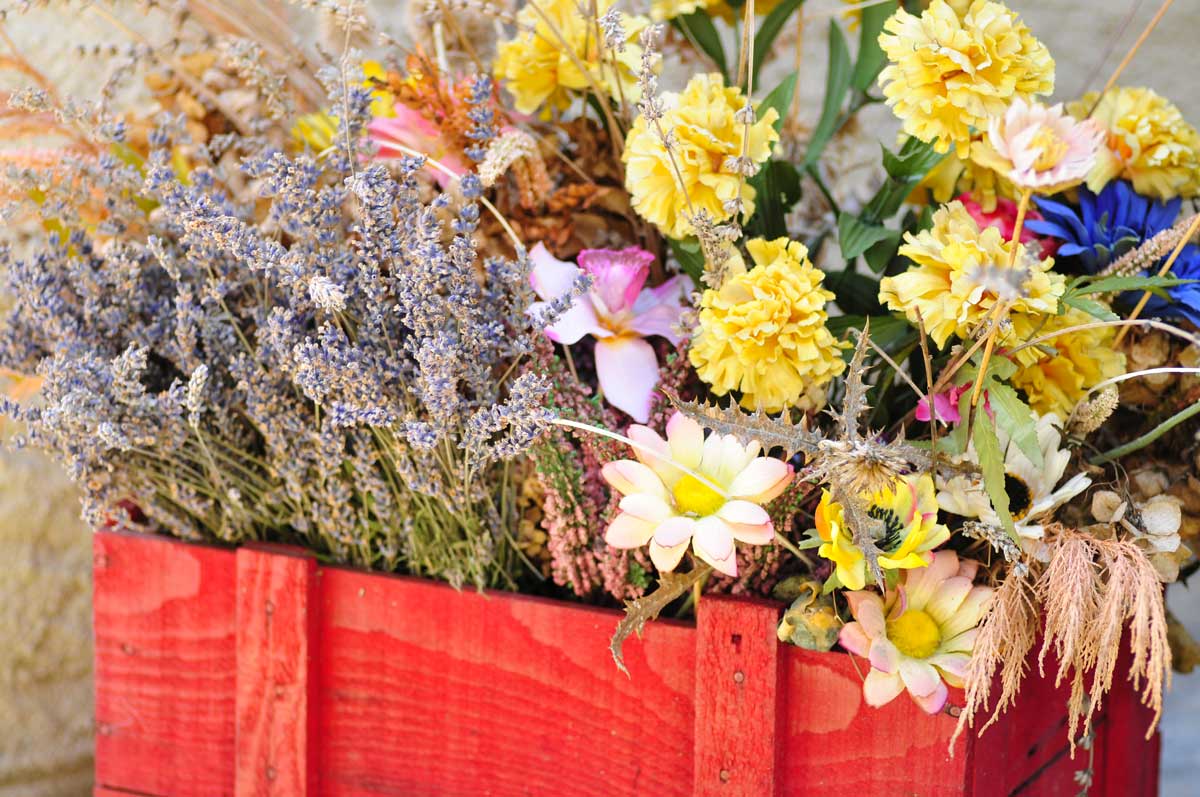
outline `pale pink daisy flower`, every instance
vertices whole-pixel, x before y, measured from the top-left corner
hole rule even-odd
[[[990,120],[986,137],[971,148],[971,159],[1000,173],[1020,189],[1043,194],[1052,194],[1082,182],[1094,164],[1105,136],[1097,123],[1091,120],[1079,121],[1064,112],[1062,105],[1047,106],[1040,103],[1028,103],[1019,98],[1013,101],[1003,116],[994,117]]]
[[[757,441],[744,446],[734,435],[706,435],[698,423],[676,411],[668,423],[666,440],[647,427],[634,424],[629,430],[637,459],[608,462],[601,471],[606,481],[622,495],[618,513],[606,531],[606,542],[617,548],[630,549],[649,545],[650,558],[661,572],[673,571],[691,543],[695,555],[728,576],[737,576],[736,542],[765,546],[774,540],[774,527],[764,505],[782,493],[795,476],[791,465],[778,459],[760,456],[761,446]]]

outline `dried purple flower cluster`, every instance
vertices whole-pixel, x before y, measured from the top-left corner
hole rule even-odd
[[[36,209],[49,232],[41,250],[26,258],[2,257],[13,305],[0,333],[0,365],[44,378],[40,404],[4,408],[25,422],[28,442],[59,454],[86,491],[86,519],[95,524],[142,514],[155,526],[192,538],[292,540],[327,551],[341,561],[437,576],[461,584],[512,584],[517,558],[511,536],[517,484],[504,462],[526,451],[546,427],[548,380],[525,367],[541,329],[526,312],[531,297],[528,260],[482,259],[472,239],[480,219],[481,184],[473,174],[429,201],[420,158],[369,166],[351,146],[369,117],[370,91],[334,72],[323,76],[338,114],[343,151],[290,157],[257,137],[220,141],[222,152],[239,151],[240,174],[212,146],[191,146],[181,126],[168,119],[152,134],[149,158],[128,157],[120,126],[97,127],[102,155],[77,169],[98,192],[62,185],[39,194]],[[98,195],[104,198],[103,222],[89,226],[77,205]],[[481,146],[494,132],[482,100],[474,118]],[[482,78],[475,93],[481,101],[491,90]]]

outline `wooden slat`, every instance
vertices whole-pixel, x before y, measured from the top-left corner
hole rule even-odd
[[[235,571],[233,551],[185,544],[165,538],[103,531],[94,536],[94,578],[96,781],[101,787],[163,797],[220,797],[233,794],[234,777]]]
[[[287,552],[274,549],[242,547],[237,553],[237,574],[236,797],[307,797],[316,795],[315,708],[313,665],[315,652],[316,610],[316,561],[302,552]]]
[[[700,600],[696,638],[695,726],[693,794],[703,797],[766,797],[775,794],[776,714],[778,699],[778,641],[775,634],[780,610],[778,605],[712,596]]]
[[[631,639],[625,647],[629,678],[616,669],[607,646],[621,613],[511,594],[463,592],[429,581],[323,568],[319,673],[322,794],[331,797],[347,795],[437,795],[448,797],[547,795],[558,797],[686,796],[691,794],[694,629],[668,620],[648,625],[643,640]]]

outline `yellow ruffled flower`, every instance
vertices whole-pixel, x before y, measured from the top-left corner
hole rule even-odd
[[[1111,326],[1066,333],[1047,342],[1056,352],[1052,355],[1044,353],[1036,362],[1019,367],[1011,379],[1012,385],[1026,393],[1031,407],[1040,415],[1053,413],[1066,418],[1091,387],[1105,380],[1125,372],[1125,356],[1113,348],[1112,342],[1116,332]],[[1096,320],[1085,312],[1069,307],[1065,314],[1049,317],[1042,323],[1029,323],[1032,333],[1039,336]]]
[[[1131,181],[1136,192],[1164,200],[1180,197],[1190,198],[1200,194],[1200,133],[1185,121],[1179,109],[1170,101],[1147,88],[1116,88],[1103,95],[1091,116],[1106,132],[1106,144],[1088,177],[1087,186],[1097,194],[1111,179],[1121,178]],[[1090,92],[1068,106],[1069,112],[1077,118],[1085,118],[1097,99],[1098,92]]]
[[[878,77],[888,103],[903,123],[904,131],[946,153],[953,144],[962,158],[968,154],[972,128],[983,130],[989,118],[1002,115],[1012,99],[1052,93],[1054,85],[1054,63],[1046,48],[1029,31],[1016,14],[1002,4],[988,0],[950,4],[942,0],[934,0],[919,17],[901,8],[886,22],[879,42],[890,62]]]
[[[774,412],[793,406],[814,408],[824,403],[826,385],[846,367],[841,355],[842,347],[827,329],[825,304],[835,296],[820,286],[824,275],[810,263],[805,245],[781,238],[772,241],[753,239],[745,245],[756,267],[731,277],[720,290],[707,289],[702,298],[698,330],[689,350],[689,360],[717,396],[740,390],[742,407]]]
[[[666,111],[659,124],[674,139],[673,156],[681,174],[677,175],[656,130],[640,114],[626,137],[623,159],[626,165],[626,186],[636,212],[672,238],[683,238],[695,231],[687,217],[690,212],[706,211],[716,222],[731,218],[725,203],[740,197],[746,216],[753,214],[755,191],[737,170],[735,160],[742,155],[746,126],[734,118],[747,101],[739,88],[726,86],[721,75],[713,73],[693,76],[682,93],[664,93],[662,99]],[[757,167],[767,160],[779,136],[773,126],[779,115],[773,108],[760,115],[751,127],[745,154]]]
[[[591,15],[582,13],[575,0],[538,0],[537,4],[527,3],[517,15],[518,32],[516,38],[500,43],[494,65],[495,77],[504,81],[518,112],[530,114],[546,106],[566,109],[572,101],[572,93],[597,88],[611,96],[633,101],[640,96],[637,81],[642,52],[636,42],[640,33],[650,22],[645,16],[619,15],[628,42],[621,53],[606,53],[598,41],[595,23]],[[595,11],[597,16],[604,15],[617,0],[596,0]]]
[[[685,16],[700,10],[704,10],[719,4],[722,0],[652,0],[650,10],[650,17],[655,22],[663,22],[681,16]]]
[[[925,194],[918,193],[911,201],[931,200],[936,204],[946,203],[964,193],[969,193],[972,199],[979,204],[984,212],[991,213],[996,209],[998,198],[1017,199],[1019,194],[1015,187],[1000,174],[969,157],[960,159],[956,151],[951,151],[928,173],[918,186],[917,191],[925,190]],[[972,146],[979,141],[980,137],[977,133],[972,139]]]
[[[988,317],[999,298],[1009,302],[1014,321],[997,341],[1002,346],[1018,339],[1025,330],[1017,322],[1017,315],[1053,315],[1066,285],[1064,277],[1052,271],[1053,259],[1036,260],[1023,245],[1019,245],[1014,269],[1007,268],[1013,243],[1006,241],[995,227],[980,228],[961,202],[952,202],[935,211],[932,228],[915,234],[907,233],[898,253],[914,262],[906,272],[881,280],[879,300],[894,311],[903,312],[911,323],[918,324],[918,312],[927,332],[940,348],[953,335],[965,339]],[[1023,362],[1033,363],[1038,353],[1028,348],[1017,357]]]
[[[881,554],[877,559],[880,568],[896,570],[926,567],[932,559],[931,551],[945,542],[950,536],[949,528],[937,522],[938,507],[933,479],[929,474],[903,476],[889,488],[864,497],[868,515],[883,524],[883,536],[874,541]],[[846,526],[843,505],[832,500],[828,491],[822,490],[822,497],[815,514],[816,535],[823,542],[817,550],[820,556],[834,562],[836,575],[843,586],[852,590],[863,590],[868,576],[866,559],[861,549],[853,541],[852,533]]]

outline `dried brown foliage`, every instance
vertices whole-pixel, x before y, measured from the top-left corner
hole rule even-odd
[[[1046,529],[1050,542],[1050,561],[1041,569],[1035,583],[1013,572],[1001,583],[979,630],[967,680],[966,704],[955,733],[973,725],[976,714],[988,706],[993,676],[999,667],[1002,692],[984,729],[1014,701],[1027,667],[1027,659],[1037,633],[1039,611],[1044,620],[1043,641],[1037,658],[1043,672],[1048,653],[1058,660],[1056,683],[1070,682],[1068,733],[1072,746],[1090,731],[1092,721],[1112,683],[1123,640],[1127,636],[1133,657],[1128,676],[1141,691],[1142,701],[1156,712],[1148,736],[1162,712],[1162,690],[1170,676],[1171,654],[1168,642],[1168,624],[1162,589],[1152,563],[1133,541],[1120,538],[1100,539],[1084,531],[1053,524]]]

